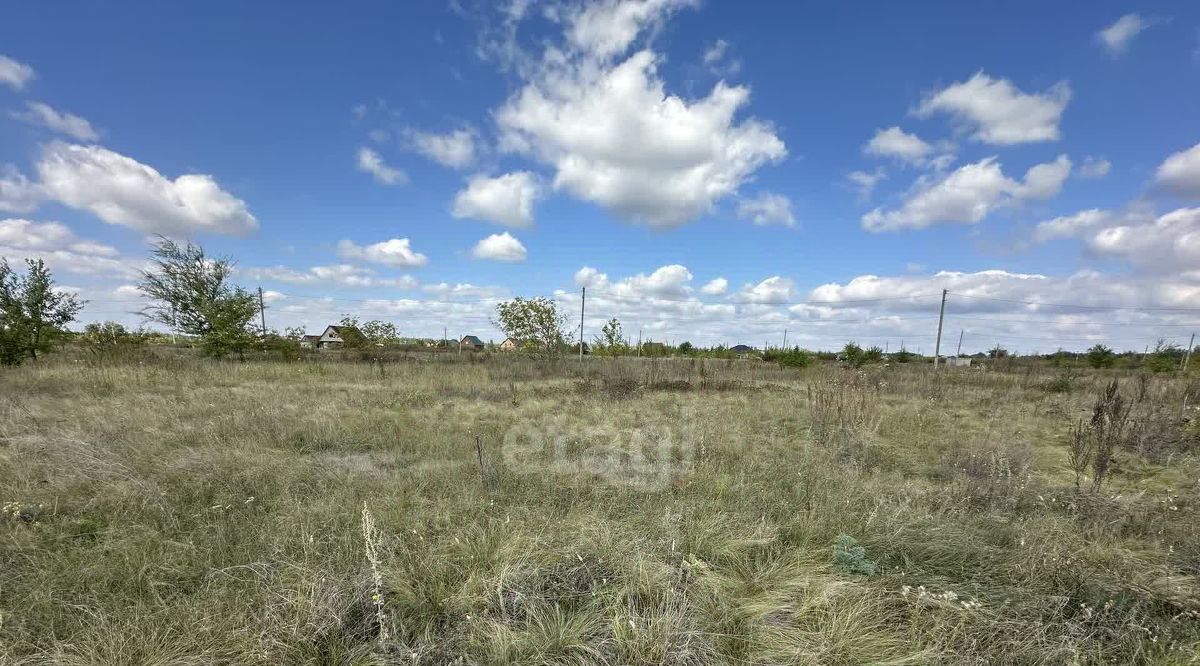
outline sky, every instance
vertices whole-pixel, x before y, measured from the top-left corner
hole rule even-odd
[[[680,343],[841,347],[846,341],[932,353],[942,292],[947,289],[944,353],[1002,346],[1019,353],[1106,345],[1139,351],[1161,339],[1183,345],[1200,322],[1200,9],[1197,3],[744,3],[692,0],[447,2],[251,3],[218,0],[204,3],[14,3],[0,19],[0,257],[45,259],[61,285],[89,301],[79,320],[142,324],[138,279],[156,235],[195,242],[236,262],[238,285],[264,290],[269,328],[301,326],[313,334],[346,315],[394,322],[406,336],[503,338],[492,322],[496,302],[516,296],[554,298],[577,336],[582,288],[586,288],[585,340],[616,316],[630,338]]]

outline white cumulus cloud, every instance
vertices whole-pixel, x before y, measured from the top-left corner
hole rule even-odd
[[[28,123],[46,128],[82,141],[95,141],[99,139],[99,134],[87,120],[74,114],[59,111],[44,103],[31,101],[26,104],[26,111],[13,113],[14,117]]]
[[[357,154],[357,168],[361,171],[369,174],[378,182],[385,185],[397,185],[406,183],[408,179],[407,174],[401,170],[387,165],[379,153],[369,147],[361,147]]]
[[[477,259],[487,259],[506,262],[519,262],[525,260],[527,256],[527,251],[524,245],[516,238],[507,232],[493,234],[479,241],[471,251],[471,256]]]
[[[525,85],[494,113],[500,131],[501,149],[525,154],[554,168],[553,186],[580,199],[601,205],[623,218],[657,227],[668,227],[686,223],[710,211],[716,201],[731,195],[762,166],[783,159],[788,152],[772,126],[762,121],[737,117],[749,102],[750,88],[718,82],[706,95],[690,99],[668,92],[658,69],[660,56],[646,48],[625,56],[640,33],[660,23],[674,10],[693,3],[670,0],[647,0],[643,2],[612,1],[593,4],[570,17],[565,47],[548,46],[540,63],[524,70]]]
[[[792,279],[779,276],[773,276],[763,280],[756,284],[748,284],[743,287],[738,294],[738,299],[751,304],[771,305],[784,304],[793,299],[795,286]]]
[[[463,169],[472,165],[476,159],[476,132],[470,128],[463,128],[444,134],[411,131],[408,136],[413,148],[421,154],[445,166],[456,169]]]
[[[1200,198],[1200,142],[1190,148],[1172,154],[1158,167],[1155,177],[1158,183],[1177,195],[1190,198]]]
[[[1012,205],[1027,200],[1043,200],[1056,196],[1071,171],[1071,161],[1065,156],[1061,156],[1053,162],[1036,165],[1027,171],[1022,182],[1004,175],[995,157],[986,158],[978,162],[965,165],[938,180],[926,177],[918,180],[915,192],[908,197],[899,208],[892,210],[877,208],[862,217],[862,227],[873,232],[894,231],[904,229],[920,229],[943,223],[977,224],[998,207]]]
[[[379,242],[365,246],[361,246],[347,239],[340,240],[337,247],[338,256],[344,259],[358,260],[385,265],[399,267],[420,267],[426,265],[428,260],[426,255],[413,251],[409,238],[394,238]]]
[[[1116,56],[1125,52],[1133,39],[1149,25],[1137,13],[1131,13],[1122,16],[1112,24],[1101,30],[1096,35],[1097,39],[1111,55]]]
[[[1071,90],[1067,82],[1061,82],[1041,93],[1024,93],[1007,79],[994,79],[981,71],[966,81],[953,84],[927,96],[916,110],[917,115],[925,117],[937,113],[947,113],[971,133],[972,138],[983,143],[1003,145],[1059,140],[1059,125],[1063,111],[1071,98]]]
[[[15,90],[21,91],[25,86],[35,75],[33,68],[26,64],[22,63],[7,56],[0,55],[0,83],[8,86]]]
[[[791,201],[785,196],[764,191],[753,197],[741,199],[738,204],[737,213],[738,218],[751,221],[757,225],[781,224],[790,227],[795,225],[795,220],[791,208]]]
[[[55,142],[45,147],[37,165],[41,192],[47,197],[70,207],[89,211],[107,223],[130,227],[147,233],[186,234],[205,232],[241,235],[258,228],[258,222],[244,202],[221,188],[212,176],[203,174],[183,174],[171,180],[152,168],[128,157],[98,146],[84,146]]]
[[[452,207],[452,215],[457,218],[474,218],[516,228],[526,228],[532,225],[534,203],[541,194],[536,177],[531,172],[518,171],[495,177],[477,175],[469,179],[466,188],[458,192]]]
[[[700,291],[704,294],[709,295],[722,295],[726,293],[728,289],[728,280],[722,277],[718,277],[710,281],[701,287]]]
[[[911,163],[921,163],[934,152],[934,147],[915,134],[906,132],[896,125],[885,129],[879,129],[868,143],[863,146],[864,153],[874,156],[892,158]]]

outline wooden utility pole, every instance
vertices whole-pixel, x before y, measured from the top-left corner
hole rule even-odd
[[[788,331],[785,327],[783,338],[783,348],[786,353],[787,347],[787,337]]]
[[[961,356],[961,347],[965,330],[960,328],[960,336],[957,347],[956,353],[956,357]]]
[[[948,291],[947,289],[943,289],[937,331],[935,346],[934,365],[934,369],[938,370],[940,351],[940,344],[942,335],[943,323],[946,299]]]
[[[637,348],[636,357],[640,358],[640,354],[642,342],[642,330],[639,328]]]
[[[1195,334],[1193,331],[1186,351],[1182,361],[1181,370],[1186,371],[1188,366],[1191,354],[1194,347],[1195,339]]]
[[[579,345],[579,359],[581,363],[583,362],[584,338],[584,316],[586,304],[586,287],[582,287],[581,296],[581,315],[580,322]]]
[[[267,330],[265,320],[265,310],[263,292],[260,285],[257,290],[260,309],[261,332],[265,337]]]

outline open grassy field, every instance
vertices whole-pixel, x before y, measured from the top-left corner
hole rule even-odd
[[[74,664],[346,663],[489,664],[1196,663],[1200,658],[1200,492],[1195,428],[1184,400],[1197,401],[1197,384],[1186,377],[1121,375],[1121,391],[1132,405],[1129,433],[1112,454],[1110,479],[1094,492],[1090,471],[1077,490],[1068,455],[1069,427],[1085,418],[1112,375],[1017,367],[932,373],[929,367],[783,369],[758,362],[618,359],[555,364],[519,358],[394,364],[230,362],[156,358],[106,363],[61,358],[0,372],[0,662]]]

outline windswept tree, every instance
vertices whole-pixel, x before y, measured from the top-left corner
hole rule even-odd
[[[201,247],[189,242],[181,245],[169,239],[160,238],[153,252],[154,267],[143,272],[139,287],[153,303],[142,311],[147,318],[181,333],[199,337],[206,353],[218,357],[233,352],[240,354],[254,342],[254,336],[249,324],[259,311],[258,301],[254,295],[231,282],[233,264],[228,258],[209,258]]]
[[[18,365],[26,358],[37,360],[38,354],[48,352],[65,332],[65,326],[75,318],[85,303],[75,295],[55,289],[52,274],[41,259],[26,259],[27,271],[19,276],[4,259],[0,257],[0,363],[7,365]]]
[[[542,297],[527,299],[518,297],[508,301],[499,303],[496,307],[497,318],[493,323],[509,337],[520,340],[525,346],[551,353],[557,353],[565,346],[567,337],[565,331],[566,319],[553,300]]]

